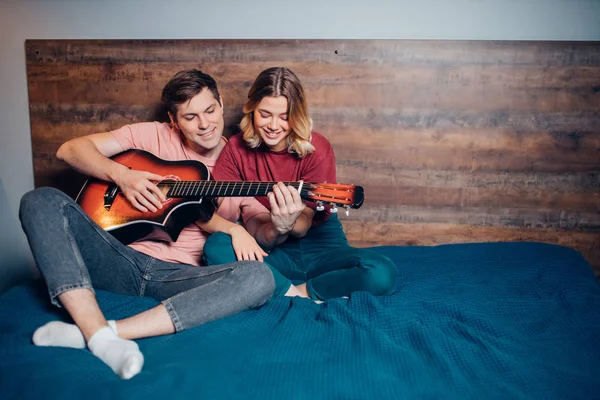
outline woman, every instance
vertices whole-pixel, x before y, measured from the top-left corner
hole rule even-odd
[[[265,246],[276,245],[263,260],[272,268],[276,284],[275,295],[300,295],[317,300],[346,296],[355,291],[367,291],[375,295],[390,295],[395,289],[397,274],[395,266],[387,257],[372,251],[349,246],[338,217],[328,210],[318,211],[315,203],[304,204],[295,188],[283,186],[282,181],[336,182],[335,157],[327,138],[311,130],[311,121],[302,85],[296,75],[288,68],[274,67],[261,72],[250,89],[241,124],[241,134],[232,136],[223,150],[213,171],[216,180],[279,181],[267,198],[256,198],[271,211],[261,223],[275,225],[277,233]],[[204,247],[205,261],[211,265],[236,261],[229,236],[217,233],[210,236]],[[247,226],[248,231],[255,234],[261,226]]]

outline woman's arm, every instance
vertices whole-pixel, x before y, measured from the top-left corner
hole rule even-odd
[[[296,221],[290,233],[291,236],[298,238],[304,237],[312,225],[313,219],[315,215],[314,210],[306,206]]]
[[[253,217],[246,221],[246,228],[250,235],[256,238],[259,243],[268,248],[271,248],[285,241],[289,235],[289,232],[285,233],[280,233],[273,223],[270,213],[262,213]]]
[[[312,220],[314,216],[314,211],[304,205],[296,189],[292,187],[287,187],[282,183],[277,183],[268,197],[271,205],[271,213],[266,212],[258,214],[246,221],[246,226],[249,233],[257,239],[257,241],[267,247],[272,247],[286,240],[290,235],[299,238],[304,236],[312,224]]]
[[[273,192],[269,193],[268,197],[271,209],[271,218],[273,223],[280,234],[287,234],[298,238],[303,237],[311,226],[315,211],[305,206],[298,191],[293,186],[286,186],[280,182],[273,187]]]

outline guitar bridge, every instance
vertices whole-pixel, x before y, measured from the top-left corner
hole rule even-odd
[[[115,199],[119,189],[117,185],[113,183],[109,185],[104,195],[104,208],[108,211],[109,211]]]

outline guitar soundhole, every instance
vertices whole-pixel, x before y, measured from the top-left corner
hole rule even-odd
[[[181,181],[181,178],[175,175],[166,175],[166,179],[158,183],[159,188],[166,194],[168,192],[172,185],[169,184],[169,181],[174,182]],[[172,197],[167,196],[165,202],[164,200],[163,204],[167,204],[174,200]],[[163,183],[167,183],[165,184],[163,186]]]

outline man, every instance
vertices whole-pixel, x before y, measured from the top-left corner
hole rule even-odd
[[[123,379],[130,379],[142,370],[143,356],[133,339],[173,333],[264,304],[272,295],[274,288],[273,276],[267,266],[260,262],[266,254],[244,228],[230,221],[235,220],[242,207],[246,221],[266,212],[254,198],[224,199],[219,210],[225,219],[206,206],[211,202],[203,202],[204,218],[185,227],[176,242],[141,241],[125,246],[94,223],[72,199],[56,189],[43,188],[26,193],[21,201],[20,218],[40,271],[47,284],[52,303],[66,308],[76,325],[53,321],[37,329],[32,339],[36,345],[88,348]],[[140,211],[157,211],[166,197],[156,184],[164,177],[145,171],[132,170],[108,158],[118,153],[133,148],[149,151],[161,158],[169,160],[191,159],[201,161],[212,168],[226,141],[222,136],[224,124],[222,99],[213,78],[195,69],[178,72],[163,88],[162,100],[169,112],[171,124],[152,122],[127,125],[115,131],[89,135],[68,141],[59,148],[57,156],[82,173],[117,184],[124,196]],[[159,305],[142,313],[120,321],[107,321],[97,304],[93,288],[131,295],[149,296],[161,301]],[[231,234],[239,258],[246,261],[208,267],[199,267],[203,244],[208,234],[217,231]],[[275,240],[279,221],[274,219],[253,233],[263,243]]]

